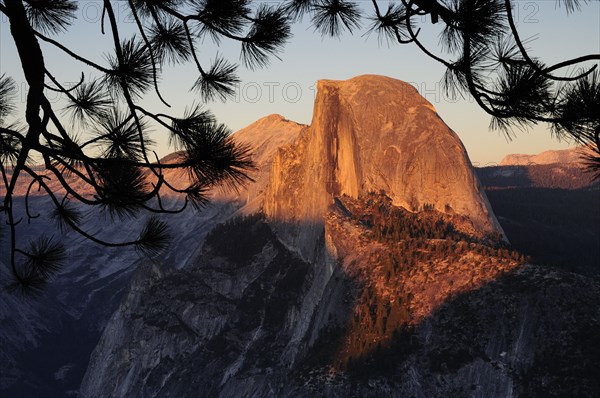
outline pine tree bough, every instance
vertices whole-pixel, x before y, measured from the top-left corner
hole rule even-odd
[[[364,8],[372,8],[367,32],[399,44],[413,43],[447,70],[443,78],[444,88],[452,96],[468,92],[492,118],[491,126],[511,134],[512,128],[527,128],[538,123],[548,123],[556,136],[573,140],[592,149],[584,155],[597,179],[600,175],[600,54],[587,54],[549,66],[529,54],[514,22],[511,0],[405,0],[388,2],[386,10],[378,0],[367,3],[345,0],[291,0],[273,4],[248,0],[129,0],[124,3],[135,22],[136,36],[124,38],[111,1],[104,0],[97,33],[112,36],[114,50],[102,65],[70,49],[68,42],[50,36],[68,31],[80,2],[73,0],[1,0],[0,13],[7,18],[28,87],[24,127],[7,119],[15,114],[13,100],[17,86],[9,76],[0,76],[0,170],[1,176],[0,219],[8,230],[10,254],[7,258],[17,285],[37,292],[49,277],[56,273],[65,253],[51,237],[41,237],[27,248],[17,229],[27,227],[16,216],[16,188],[20,179],[31,181],[23,204],[29,222],[36,216],[28,207],[30,191],[40,189],[56,207],[51,216],[62,226],[105,246],[134,246],[152,255],[168,246],[167,227],[154,217],[129,242],[112,242],[88,232],[81,224],[80,206],[103,207],[118,220],[144,211],[163,214],[181,211],[189,205],[204,206],[208,188],[222,184],[235,186],[248,180],[252,165],[248,148],[234,143],[227,128],[215,120],[211,113],[199,106],[193,106],[181,117],[157,113],[138,104],[137,100],[153,90],[165,105],[169,105],[158,85],[162,64],[193,63],[199,75],[193,86],[204,102],[232,97],[237,82],[236,65],[219,56],[207,61],[199,50],[203,37],[240,42],[242,65],[251,68],[265,67],[291,36],[290,25],[306,14],[310,16],[314,29],[324,35],[337,36],[360,29]],[[46,47],[60,51],[81,65],[81,77],[76,87],[63,87],[43,61]],[[162,129],[180,155],[172,162],[161,164],[153,151],[148,127],[152,124]],[[419,40],[419,32],[429,24],[416,21],[427,14],[432,24],[444,24],[440,48],[429,48]],[[53,109],[44,89],[60,93],[69,101],[64,110],[72,117],[68,121]],[[183,170],[189,173],[190,186],[175,186],[165,175],[165,170]],[[161,196],[166,193],[179,195],[184,199],[181,209],[164,208]],[[588,0],[560,0],[568,12],[578,11]],[[33,159],[43,162],[43,171],[30,166]]]

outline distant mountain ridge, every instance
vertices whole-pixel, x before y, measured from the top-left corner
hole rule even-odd
[[[536,154],[511,154],[507,155],[500,161],[499,166],[515,166],[534,165],[565,164],[581,165],[586,160],[581,157],[586,153],[584,146],[579,146],[561,150],[549,150]]]
[[[588,152],[581,146],[563,150],[550,150],[535,154],[528,155],[520,154],[510,154],[505,156],[498,166],[477,167],[477,174],[482,184],[486,189],[503,188],[539,188],[562,189],[598,189],[600,185],[600,180],[594,179],[594,173],[587,169],[585,156]]]
[[[581,146],[566,150],[554,151],[546,151],[536,155],[507,155],[503,161],[503,165],[478,168],[477,173],[498,218],[512,244],[532,256],[534,261],[596,276],[600,271],[600,205],[600,179],[594,179],[594,173],[587,169],[581,154],[585,153]]]

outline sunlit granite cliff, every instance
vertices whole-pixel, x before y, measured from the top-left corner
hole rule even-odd
[[[416,212],[428,204],[440,212],[464,215],[471,221],[475,234],[502,233],[476,178],[464,147],[458,137],[441,119],[431,104],[422,97],[410,84],[383,76],[365,75],[345,81],[319,80],[312,123],[295,143],[280,148],[274,158],[264,209],[269,218],[287,223],[302,221],[303,231],[288,231],[290,237],[307,238],[306,242],[292,241],[309,258],[312,243],[320,232],[324,217],[335,196],[345,195],[356,198],[369,192],[385,191],[395,204]],[[307,235],[306,224],[315,232]]]

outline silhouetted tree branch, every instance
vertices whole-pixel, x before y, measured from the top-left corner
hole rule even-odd
[[[103,0],[99,34],[111,36],[113,49],[104,62],[93,61],[74,51],[58,33],[68,33],[80,2],[73,0],[0,0],[0,12],[7,18],[28,87],[24,125],[7,123],[14,110],[15,83],[9,76],[0,76],[0,167],[2,194],[0,212],[9,229],[10,266],[18,285],[38,288],[59,269],[64,252],[53,238],[44,238],[25,249],[17,231],[15,189],[23,174],[31,180],[24,206],[28,222],[37,215],[29,209],[28,196],[33,189],[40,189],[54,205],[52,216],[60,225],[104,246],[132,245],[153,254],[166,246],[166,227],[152,218],[136,239],[122,243],[105,241],[82,229],[78,205],[105,207],[115,218],[136,215],[139,211],[170,213],[182,211],[187,205],[204,206],[208,189],[217,184],[237,185],[247,180],[251,164],[248,148],[233,143],[229,130],[201,107],[192,105],[182,117],[156,113],[136,101],[153,91],[165,105],[170,106],[159,90],[162,65],[192,63],[199,73],[193,87],[204,101],[230,98],[238,81],[236,65],[219,56],[209,61],[198,52],[203,38],[208,37],[215,41],[232,40],[241,44],[241,63],[250,68],[265,67],[290,37],[290,24],[308,14],[316,32],[333,37],[360,29],[365,7],[373,7],[368,32],[392,42],[417,45],[423,52],[446,68],[443,83],[449,94],[469,93],[492,118],[492,126],[507,131],[547,122],[558,137],[568,137],[591,148],[590,166],[600,177],[600,54],[587,54],[549,66],[530,54],[515,25],[511,0],[405,0],[388,2],[386,10],[377,0],[362,3],[346,0],[290,0],[275,4],[248,0],[128,0],[119,4],[126,6],[134,21],[135,35],[124,36],[114,11],[115,2]],[[45,62],[42,43],[58,50],[81,66],[81,76],[74,87],[65,88]],[[181,155],[169,164],[161,163],[153,152],[149,124],[159,125]],[[431,49],[418,38],[425,25],[414,18],[429,15],[432,24],[444,24],[440,46]],[[56,112],[43,90],[47,89],[64,95],[69,122]],[[177,187],[164,176],[167,169],[187,170],[191,182],[188,187]],[[164,209],[160,192],[170,192],[184,197],[182,208]],[[563,0],[558,2],[569,12],[577,11],[587,1]],[[33,171],[29,159],[42,159],[45,171]]]
[[[136,36],[123,37],[112,1],[104,0],[99,33],[112,35],[113,49],[103,64],[88,59],[72,49],[57,33],[67,32],[80,2],[69,0],[2,0],[0,11],[7,18],[28,87],[24,127],[5,123],[14,112],[15,83],[9,76],[0,76],[0,172],[2,176],[2,201],[0,210],[7,225],[10,255],[8,260],[17,285],[38,292],[50,276],[59,271],[65,252],[60,242],[49,237],[37,244],[24,247],[17,229],[38,216],[30,207],[29,196],[38,189],[50,199],[54,209],[50,215],[62,229],[69,229],[94,242],[109,247],[135,246],[141,251],[154,254],[166,247],[168,236],[166,225],[154,217],[142,228],[138,237],[126,242],[108,241],[85,230],[82,224],[81,205],[106,208],[117,219],[137,215],[139,211],[170,214],[183,211],[187,205],[202,206],[207,203],[206,192],[215,185],[227,184],[236,186],[248,180],[248,171],[252,169],[248,148],[234,143],[227,128],[199,106],[193,107],[182,117],[158,114],[137,104],[137,100],[153,90],[164,104],[169,105],[160,92],[159,79],[163,64],[194,62],[200,74],[195,86],[205,100],[230,97],[238,80],[235,74],[236,66],[219,57],[206,67],[196,52],[202,37],[208,34],[215,40],[228,39],[241,41],[243,62],[250,67],[265,66],[289,36],[289,27],[283,7],[262,6],[252,7],[251,1],[231,1],[129,0],[126,4],[138,27]],[[77,85],[69,88],[63,86],[46,65],[40,41],[59,50],[81,65],[82,74]],[[152,150],[153,141],[149,131],[149,120],[164,128],[180,155],[173,162],[161,163]],[[63,94],[67,102],[65,110],[71,119],[69,124],[53,109],[44,89]],[[185,187],[175,187],[164,175],[166,169],[187,170],[190,183]],[[169,192],[181,196],[184,204],[174,209],[164,207],[161,196]],[[15,201],[17,183],[23,178],[31,179],[23,202]],[[45,169],[39,172],[30,167],[30,159],[41,159]],[[15,206],[22,206],[27,220],[16,219]],[[91,72],[97,78],[85,78],[85,71]]]
[[[600,72],[598,68],[600,54],[587,54],[551,65],[530,55],[514,21],[513,10],[514,3],[509,0],[404,0],[388,2],[388,9],[383,13],[379,1],[371,0],[375,15],[370,17],[369,33],[376,32],[381,39],[402,44],[414,43],[428,56],[446,67],[443,83],[448,94],[455,98],[459,93],[469,93],[481,108],[492,116],[491,127],[501,129],[509,135],[514,128],[526,128],[539,123],[548,123],[557,137],[571,139],[589,149],[582,154],[596,178],[600,178]],[[359,2],[346,0],[295,0],[287,2],[291,18],[298,18],[305,14],[310,14],[316,30],[331,36],[339,36],[343,27],[351,31],[359,26],[361,15],[357,11]],[[430,15],[431,22],[444,24],[439,47],[429,48],[420,39],[415,17]],[[589,0],[557,0],[558,6],[564,6],[567,12],[579,11]]]

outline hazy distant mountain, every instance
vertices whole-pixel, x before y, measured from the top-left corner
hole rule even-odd
[[[585,188],[598,189],[599,181],[593,181],[593,174],[588,171],[585,166],[584,150],[581,146],[567,150],[547,151],[534,155],[524,155],[518,154],[505,156],[498,166],[482,167],[477,172],[483,186],[499,188],[503,187],[576,189]]]
[[[80,390],[80,397],[276,397],[455,396],[500,397],[594,396],[600,392],[593,370],[600,366],[600,305],[600,283],[596,279],[524,264],[523,256],[509,247],[458,137],[441,120],[432,106],[406,83],[380,76],[362,76],[346,81],[319,81],[312,125],[299,125],[272,114],[237,133],[235,138],[256,148],[258,169],[256,181],[237,193],[215,192],[215,204],[221,211],[219,217],[189,217],[181,239],[193,235],[195,221],[211,232],[201,235],[193,245],[176,247],[185,253],[185,263],[178,269],[166,266],[169,261],[141,264],[122,303],[113,315],[93,353]]]
[[[584,154],[584,147],[574,147],[569,149],[559,150],[549,150],[536,154],[509,154],[504,157],[498,165],[503,166],[539,165],[557,164],[555,163],[566,164],[579,164],[583,163],[582,155]]]

